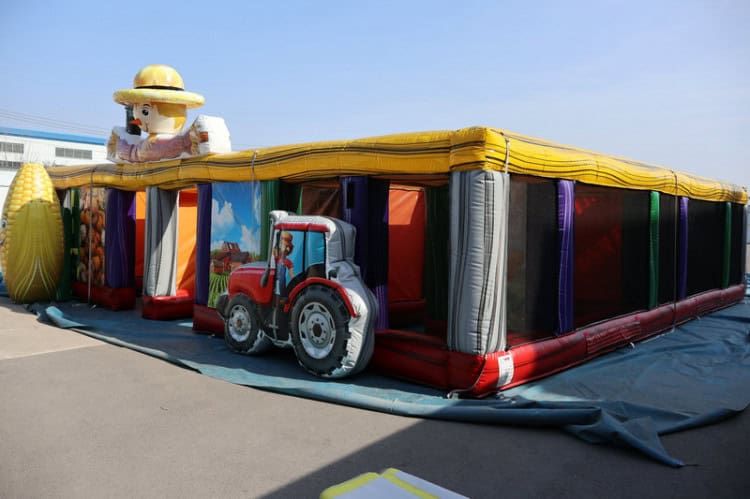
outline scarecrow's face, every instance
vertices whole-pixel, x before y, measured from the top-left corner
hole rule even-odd
[[[160,112],[160,104],[156,103],[143,103],[134,105],[134,118],[145,133],[170,134],[175,134],[180,131],[184,122],[184,118],[180,120],[178,116],[169,116]]]

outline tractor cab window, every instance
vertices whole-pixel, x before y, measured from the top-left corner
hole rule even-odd
[[[325,233],[321,232],[311,231],[306,233],[305,248],[305,270],[308,277],[325,277]]]
[[[282,296],[288,296],[292,289],[300,282],[311,277],[325,277],[325,233],[316,231],[292,230],[286,230],[282,227],[275,230],[274,235],[274,243],[272,253],[273,263],[275,267],[276,293]]]

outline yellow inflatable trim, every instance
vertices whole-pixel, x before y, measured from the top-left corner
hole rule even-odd
[[[506,168],[512,173],[575,180],[591,184],[641,190],[650,190],[698,199],[747,204],[747,192],[744,188],[710,179],[687,174],[655,165],[558,144],[504,130],[484,127],[474,127],[451,131],[440,131],[398,134],[352,140],[289,145],[144,164],[111,164],[53,167],[48,170],[56,188],[61,189],[91,184],[130,190],[141,190],[148,186],[158,186],[165,189],[181,188],[199,183],[280,179],[299,181],[354,175],[417,175],[446,174],[455,170],[482,169],[502,170]]]

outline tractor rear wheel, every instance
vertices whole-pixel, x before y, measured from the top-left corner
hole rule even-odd
[[[292,341],[297,358],[302,367],[317,376],[333,378],[342,377],[350,373],[345,365],[348,352],[346,348],[351,336],[348,326],[350,316],[346,305],[340,295],[332,288],[320,285],[311,285],[303,290],[293,305],[291,317],[291,325]]]

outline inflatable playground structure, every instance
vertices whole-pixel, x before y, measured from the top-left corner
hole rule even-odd
[[[293,347],[301,365],[317,375],[334,378],[354,374],[368,365],[385,374],[469,396],[482,396],[555,373],[741,300],[745,294],[746,189],[652,165],[562,145],[495,128],[479,127],[283,146],[231,152],[225,126],[215,118],[199,117],[187,134],[174,133],[163,148],[170,159],[148,159],[165,134],[140,141],[132,131],[114,131],[110,147],[116,163],[47,168],[47,198],[27,203],[9,190],[2,228],[10,233],[13,225],[44,226],[23,213],[28,203],[59,206],[59,211],[47,217],[62,226],[60,268],[45,288],[47,296],[69,296],[115,310],[133,309],[139,296],[143,318],[161,320],[192,317],[195,332],[224,334],[231,349],[258,355],[273,345]],[[29,299],[19,291],[24,259],[33,258],[17,235],[3,235],[3,267],[12,299]],[[165,85],[142,93],[137,83],[129,96],[114,99],[142,113],[142,101],[160,102]]]

